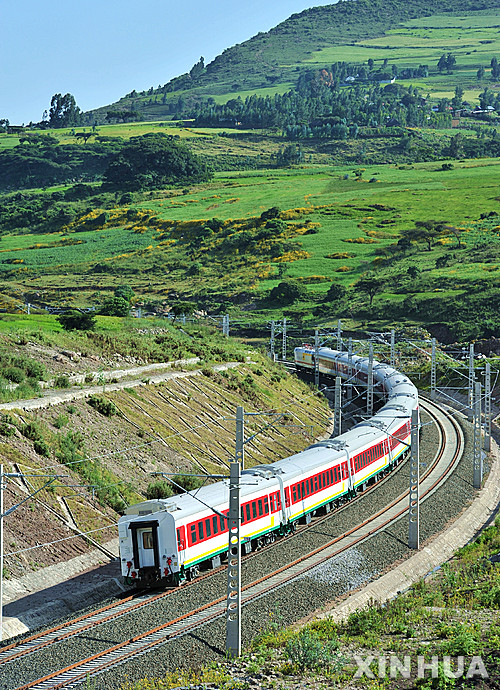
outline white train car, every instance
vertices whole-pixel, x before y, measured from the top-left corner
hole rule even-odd
[[[311,514],[320,509],[328,511],[339,501],[350,497],[378,475],[392,469],[409,447],[412,409],[418,409],[418,391],[409,379],[388,365],[374,362],[373,374],[376,394],[384,397],[385,402],[371,419],[361,422],[340,436],[317,443],[302,452],[271,464],[244,470],[241,476],[241,539],[246,551],[259,548],[294,529],[298,519],[309,521]],[[128,508],[120,519],[118,526],[122,575],[128,580],[146,585],[165,582],[179,583],[197,576],[201,568],[217,567],[228,552],[228,520],[229,482],[224,480],[197,490],[165,499],[145,501]],[[368,358],[353,356],[349,364],[347,353],[320,347],[319,352],[320,375],[337,376],[359,383],[367,382]],[[314,350],[306,346],[294,350],[297,369],[314,371]]]

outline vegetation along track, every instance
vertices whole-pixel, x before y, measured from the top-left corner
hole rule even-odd
[[[88,677],[139,656],[145,660],[145,653],[161,644],[182,636],[223,615],[226,597],[212,598],[224,590],[225,569],[218,569],[184,587],[157,594],[131,597],[62,626],[4,648],[0,654],[2,668],[0,687],[12,689],[34,674],[32,669],[46,670],[45,677],[22,686],[26,688],[75,687]],[[258,599],[301,579],[310,572],[385,530],[407,511],[408,501],[407,494],[408,476],[403,467],[398,473],[389,475],[368,498],[367,493],[336,511],[316,520],[293,536],[277,543],[270,559],[268,549],[256,552],[245,562],[243,576],[243,606],[249,606]],[[463,436],[456,422],[442,414],[433,403],[421,402],[435,421],[440,443],[430,440],[425,455],[431,455],[431,446],[438,446],[438,451],[421,480],[421,494],[423,499],[435,492],[457,465],[463,448]],[[96,637],[88,638],[88,630],[99,625],[104,631],[99,645]],[[123,614],[142,608],[141,625],[135,617]],[[70,662],[79,655],[78,647],[82,648],[81,657],[86,657],[75,665]],[[136,632],[148,618],[151,624],[142,633]],[[161,618],[167,621],[162,626],[150,627]],[[171,612],[162,610],[168,596]],[[424,448],[431,427],[425,427]],[[92,650],[96,653],[89,655],[89,639],[93,641]],[[144,615],[145,606],[156,611]],[[70,636],[78,644],[69,645],[67,641]],[[278,566],[269,570],[270,561]],[[345,524],[353,525],[346,531]],[[109,640],[117,642],[110,647]],[[57,673],[54,668],[64,668]],[[339,528],[341,533],[333,536]],[[285,553],[275,554],[280,549]]]

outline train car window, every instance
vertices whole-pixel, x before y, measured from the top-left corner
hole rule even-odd
[[[213,533],[215,534],[213,535],[218,534],[219,530],[218,527],[218,523],[217,516],[213,516],[212,519]]]
[[[294,504],[297,500],[297,494],[296,485],[293,485],[292,490],[292,498]]]
[[[309,480],[308,478],[305,482],[305,495],[308,496],[309,496],[311,492],[310,489]],[[304,496],[304,491],[303,494]]]
[[[258,502],[258,512],[260,518],[263,514],[263,503],[262,499],[259,499]]]
[[[248,522],[252,519],[251,518],[250,504],[247,503],[245,507],[246,513],[246,522]]]
[[[330,470],[330,484],[332,485],[338,481],[337,479],[336,468]]]
[[[269,507],[268,496],[264,497],[264,514],[269,514]]]
[[[208,517],[205,521],[206,532],[206,536],[209,537],[211,536],[211,527],[210,520]]]
[[[196,524],[192,524],[190,527],[191,531],[191,543],[194,544],[197,542],[197,535]]]
[[[226,530],[226,521],[223,517],[219,516],[220,529],[222,533],[223,532]]]
[[[252,504],[252,515],[254,519],[257,518],[257,505],[256,501],[253,501]]]
[[[146,549],[153,549],[153,536],[152,531],[142,532],[142,536],[143,548]]]
[[[301,485],[301,494],[302,498],[305,498],[306,494],[305,493],[306,485],[305,487],[305,482],[302,482]]]
[[[275,494],[276,498],[276,509],[279,510],[281,509],[281,498],[279,493],[277,493]]]
[[[317,492],[318,490],[318,478],[316,475],[314,478],[314,491]]]
[[[242,506],[240,509],[240,517],[241,523],[242,525],[245,521],[244,516],[244,509]]]
[[[201,520],[198,524],[198,531],[199,539],[202,540],[204,539],[204,526],[202,521]]]
[[[341,467],[342,467],[342,475],[343,479],[347,479],[348,477],[348,471],[347,464],[348,463],[344,462]]]

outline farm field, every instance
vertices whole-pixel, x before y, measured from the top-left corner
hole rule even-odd
[[[233,130],[229,128],[192,128],[183,125],[179,127],[175,121],[169,122],[160,121],[156,122],[148,122],[105,124],[95,127],[95,134],[104,137],[119,137],[126,139],[152,133],[162,133],[172,136],[178,136],[182,139],[187,139],[206,136],[213,137],[223,131],[227,133],[234,131],[243,132],[246,130]],[[60,128],[46,131],[53,137],[57,138],[61,144],[74,144],[81,141],[74,134],[85,132],[92,132],[94,128],[88,127]],[[0,150],[17,146],[20,142],[19,137],[0,132]],[[88,140],[94,141],[93,137]]]
[[[247,318],[281,318],[283,305],[266,303],[266,295],[283,280],[297,280],[307,287],[306,300],[287,308],[290,315],[303,313],[312,318],[312,305],[321,303],[333,282],[350,290],[366,272],[374,272],[387,282],[373,304],[379,305],[376,318],[391,321],[391,312],[409,298],[420,303],[455,298],[476,291],[478,285],[498,287],[500,253],[498,181],[500,174],[500,159],[454,161],[451,169],[442,170],[442,162],[402,165],[368,166],[362,169],[349,166],[305,166],[283,170],[219,173],[214,180],[174,194],[160,191],[129,207],[106,211],[108,220],[94,229],[88,229],[89,215],[77,220],[58,233],[38,235],[9,233],[0,238],[0,292],[6,295],[32,295],[32,302],[43,299],[80,306],[94,304],[126,281],[143,300],[165,302],[172,291],[202,304],[208,292],[232,297],[243,291],[262,305],[254,304]],[[236,237],[245,224],[276,206],[288,229],[282,237],[288,248],[275,258],[249,250],[218,252],[222,237]],[[415,245],[411,252],[388,258],[383,252],[392,250],[404,231],[415,227],[415,221],[444,221],[458,228],[460,247],[455,236],[440,240],[428,250],[424,244]],[[198,234],[212,218],[226,226],[220,241],[215,234],[209,253],[200,252]],[[367,309],[362,294],[352,294],[357,311]],[[419,279],[407,282],[408,271]],[[97,208],[90,215],[94,220],[100,216]],[[376,316],[372,309],[366,315]]]

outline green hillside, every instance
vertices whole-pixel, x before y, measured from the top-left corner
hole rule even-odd
[[[433,92],[450,92],[450,83],[435,67],[443,52],[452,51],[457,58],[457,69],[466,73],[467,86],[477,95],[480,89],[475,78],[476,71],[482,66],[488,68],[492,57],[498,50],[498,40],[491,30],[499,25],[500,7],[496,0],[463,0],[459,2],[426,2],[415,0],[408,2],[351,0],[334,5],[312,8],[292,16],[268,32],[262,32],[245,42],[227,49],[209,64],[197,63],[191,70],[160,87],[138,92],[134,90],[112,105],[103,107],[89,114],[100,121],[110,109],[140,112],[141,119],[159,119],[188,111],[197,102],[212,98],[216,103],[257,93],[263,96],[281,93],[295,86],[301,72],[312,67],[327,68],[335,61],[362,62],[372,58],[379,67],[387,60],[401,68],[428,63],[430,70],[429,82],[421,85]]]

